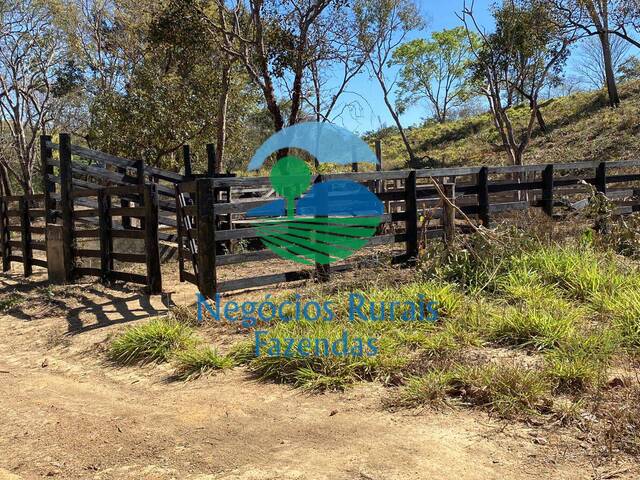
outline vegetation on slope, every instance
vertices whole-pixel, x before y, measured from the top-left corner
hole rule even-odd
[[[640,119],[640,82],[629,82],[621,86],[620,92],[623,100],[620,107],[616,109],[608,108],[606,92],[585,92],[548,100],[542,104],[542,110],[549,132],[544,135],[537,129],[525,154],[525,164],[599,160],[623,160],[636,158],[640,148],[640,138],[638,134]],[[409,137],[417,156],[423,158],[422,167],[493,164],[505,164],[507,158],[489,113],[442,123],[429,122],[423,126],[409,129]],[[377,138],[382,141],[384,169],[407,168],[407,155],[401,140],[394,128],[388,128],[366,137],[370,142]],[[529,118],[529,109],[527,105],[520,105],[513,108],[511,113],[514,123],[520,127]]]

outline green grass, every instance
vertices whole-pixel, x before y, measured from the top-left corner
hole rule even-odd
[[[174,352],[192,347],[198,342],[194,332],[190,327],[169,318],[164,317],[152,320],[144,324],[128,328],[111,343],[108,354],[110,359],[117,363],[123,364],[157,362],[165,362],[169,360]]]
[[[579,310],[569,310],[559,311],[542,307],[522,306],[524,307],[508,307],[500,314],[492,318],[489,323],[487,335],[488,339],[500,345],[531,347],[538,350],[544,350],[559,346],[561,342],[576,334],[576,324],[580,319]]]
[[[394,399],[389,403],[394,406],[413,407],[428,405],[440,405],[446,403],[449,393],[453,392],[452,387],[455,376],[451,372],[444,370],[431,370],[422,376],[410,378]]]
[[[194,346],[184,350],[179,350],[174,354],[172,359],[176,367],[175,376],[180,379],[185,380],[190,380],[215,372],[213,371],[228,369],[234,366],[234,362],[232,358],[219,354],[214,348],[208,347],[198,347]]]
[[[429,252],[410,281],[367,279],[349,287],[319,286],[301,292],[305,300],[330,301],[336,316],[332,321],[275,321],[257,324],[254,330],[266,330],[261,356],[256,355],[253,333],[223,356],[210,347],[202,348],[190,326],[193,312],[174,310],[173,316],[128,329],[111,344],[110,358],[123,363],[171,360],[176,366],[176,377],[185,380],[240,365],[260,379],[285,383],[312,392],[343,390],[360,381],[376,381],[388,386],[397,386],[388,402],[391,407],[409,407],[455,405],[479,408],[504,418],[523,418],[544,413],[564,424],[583,421],[583,411],[594,407],[594,400],[608,394],[607,383],[612,367],[640,354],[640,271],[634,261],[623,259],[593,242],[547,243],[510,230],[499,244],[469,236],[466,250]],[[381,316],[380,302],[437,300],[438,321],[374,320]],[[356,338],[363,339],[362,356],[315,355],[313,340],[305,353],[293,348],[287,356],[285,350],[288,339],[326,339],[328,344],[341,341],[346,330],[352,349]],[[377,306],[355,322],[349,318],[351,292]],[[366,340],[377,338],[378,355],[367,355]],[[410,312],[410,307],[402,303],[395,305],[396,319]],[[264,353],[276,342],[282,346],[273,357]],[[292,303],[283,313],[294,318],[295,308]]]
[[[544,375],[552,381],[555,391],[562,392],[581,392],[600,385],[604,382],[609,364],[618,344],[619,340],[613,331],[605,330],[605,331],[589,334],[585,336],[578,335],[566,340],[557,348],[546,353]]]
[[[607,295],[602,295],[597,298],[597,309],[609,318],[614,328],[620,336],[622,345],[636,352],[640,351],[640,288],[634,279],[623,286]]]

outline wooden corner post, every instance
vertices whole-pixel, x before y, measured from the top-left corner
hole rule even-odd
[[[158,294],[162,293],[162,284],[159,247],[158,238],[158,216],[159,204],[157,188],[156,184],[151,183],[142,187],[144,190],[143,196],[145,213],[145,244],[146,256],[147,278],[147,286],[150,294]]]
[[[192,170],[192,164],[191,157],[190,146],[185,144],[182,149],[183,153],[184,171],[184,175],[187,180],[192,179],[193,175]]]
[[[74,228],[73,211],[74,209],[72,191],[73,186],[72,169],[71,140],[70,135],[66,133],[60,133],[59,138],[60,172],[61,194],[62,235],[62,241],[63,245],[62,252],[63,257],[62,262],[64,270],[63,274],[66,282],[70,282],[73,280],[74,260],[74,236],[73,232]]]
[[[322,282],[328,282],[330,279],[330,265],[327,263],[323,263],[316,261],[315,263],[316,277],[317,281]],[[318,175],[313,183],[317,184],[323,183],[324,179],[323,175]],[[328,204],[329,200],[325,195],[320,198],[321,203]],[[317,241],[317,233],[315,230],[312,234],[312,241]],[[325,215],[314,215],[314,218],[329,218]]]
[[[212,299],[214,298],[217,286],[216,265],[216,236],[215,215],[214,206],[215,202],[214,183],[214,179],[204,179],[196,180],[196,212],[197,244],[198,286],[201,294],[206,297]]]
[[[405,200],[406,228],[406,258],[409,263],[416,260],[418,256],[418,219],[417,198],[416,175],[415,170],[411,170],[408,175],[405,181],[405,190],[404,188]]]
[[[207,163],[207,177],[213,177],[217,174],[219,169],[217,165],[216,158],[215,144],[210,143],[206,145]]]
[[[55,201],[50,194],[55,193],[55,183],[48,177],[54,174],[54,167],[50,164],[50,160],[52,160],[53,154],[52,149],[48,146],[51,142],[51,136],[47,135],[40,135],[40,148],[41,166],[44,198],[45,220],[45,224],[55,223],[55,217],[54,213],[55,207]]]
[[[0,245],[2,257],[2,271],[5,272],[10,271],[11,267],[11,262],[10,258],[12,254],[10,239],[9,222],[7,201],[0,197]]]

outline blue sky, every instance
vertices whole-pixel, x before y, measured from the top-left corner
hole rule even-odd
[[[346,128],[357,133],[362,133],[369,130],[374,130],[384,125],[389,126],[395,125],[382,98],[381,91],[376,79],[370,79],[366,72],[354,78],[348,86],[348,90],[357,92],[366,98],[366,103],[357,95],[345,95],[343,102],[357,101],[360,106],[360,113],[355,116],[345,112],[336,123],[341,124]],[[411,33],[407,39],[427,37],[434,31],[451,28],[462,25],[456,14],[462,12],[463,0],[444,1],[440,0],[418,0],[418,4],[427,23],[426,28],[421,31]],[[495,2],[492,0],[475,0],[474,12],[478,21],[489,30],[492,23],[490,12],[490,6]],[[403,114],[401,118],[404,126],[416,124],[429,115],[426,104],[414,107]]]

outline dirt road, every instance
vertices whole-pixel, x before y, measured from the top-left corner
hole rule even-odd
[[[639,473],[631,464],[592,466],[574,442],[565,441],[561,434],[495,421],[480,412],[388,412],[380,402],[389,391],[378,385],[363,385],[341,394],[308,395],[285,386],[255,381],[241,367],[227,373],[187,383],[167,381],[169,370],[162,366],[115,368],[104,363],[104,348],[110,336],[132,322],[163,310],[162,303],[124,292],[103,291],[103,300],[87,292],[91,287],[81,285],[57,308],[40,311],[37,302],[24,306],[18,314],[0,316],[0,478],[149,479],[293,480],[492,479],[543,479],[638,478]]]

